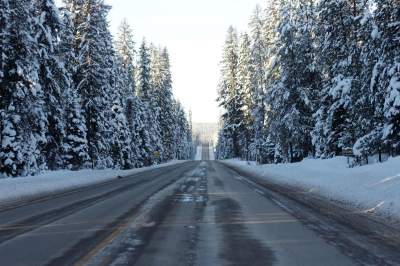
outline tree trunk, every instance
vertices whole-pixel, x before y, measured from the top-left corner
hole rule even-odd
[[[292,143],[289,143],[289,149],[290,163],[293,163],[293,148]]]
[[[379,157],[378,161],[379,159],[379,163],[382,163],[382,153],[380,148],[378,151]]]

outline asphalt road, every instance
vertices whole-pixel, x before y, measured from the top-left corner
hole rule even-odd
[[[141,265],[145,266],[214,265],[240,266],[251,265],[395,265],[399,262],[396,250],[388,250],[382,254],[378,243],[363,241],[363,236],[330,220],[325,220],[313,211],[278,196],[218,162],[209,161],[208,147],[203,147],[203,161],[186,163],[152,170],[114,181],[51,198],[31,202],[19,207],[0,211],[0,265]]]

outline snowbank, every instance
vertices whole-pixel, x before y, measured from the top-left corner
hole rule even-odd
[[[201,161],[202,159],[202,146],[197,146],[197,148],[195,158],[196,161]]]
[[[3,205],[7,203],[42,195],[46,195],[95,184],[114,179],[119,176],[126,176],[141,172],[148,170],[181,163],[186,161],[173,161],[168,163],[138,169],[128,170],[115,170],[111,169],[101,170],[92,170],[70,171],[65,170],[59,171],[49,171],[39,175],[35,176],[16,178],[8,178],[0,179],[0,205]]]
[[[265,165],[258,166],[251,162],[232,160],[225,161],[227,164],[238,167],[244,170],[255,174],[267,180],[278,184],[299,187],[311,193],[315,193],[328,199],[350,205],[364,212],[378,215],[386,217],[400,219],[400,157],[390,158],[387,162],[379,164],[367,165],[362,167],[348,168],[345,156],[326,160],[307,159],[302,162],[293,164]]]
[[[214,147],[211,145],[210,144],[209,151],[209,160],[215,160],[215,158]]]

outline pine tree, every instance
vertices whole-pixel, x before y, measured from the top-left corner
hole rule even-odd
[[[151,79],[150,58],[150,52],[145,40],[143,40],[139,50],[139,58],[137,76],[137,94],[142,104],[140,107],[142,108],[142,116],[140,120],[143,121],[144,128],[140,129],[140,134],[143,141],[141,151],[142,154],[141,157],[145,166],[151,165],[155,163],[155,159],[154,156],[157,151],[155,145],[156,132],[157,128],[153,129],[153,125],[156,121],[154,110],[151,105],[152,97]]]
[[[269,130],[276,144],[279,144],[281,156],[282,154],[285,161],[294,162],[292,161],[302,159],[310,154],[312,150],[310,131],[314,123],[312,117],[313,107],[311,103],[315,98],[316,91],[319,87],[319,80],[314,63],[314,51],[311,37],[312,33],[312,6],[304,2],[295,7],[291,2],[281,1],[281,15],[282,19],[278,27],[279,37],[276,44],[277,48],[277,52],[276,63],[279,67],[279,79],[271,89],[269,94],[272,101],[270,106],[271,110],[267,115],[270,121]]]
[[[65,137],[63,147],[64,166],[68,169],[80,169],[86,166],[90,159],[88,152],[87,135],[87,130],[81,106],[80,105],[81,99],[77,92],[76,85],[72,78],[74,73],[76,73],[76,63],[78,60],[73,47],[74,42],[73,27],[70,14],[66,9],[62,9],[62,16],[63,26],[62,37],[60,47],[60,51],[67,73],[68,81],[68,85],[66,89],[63,93],[65,99]]]
[[[352,147],[355,142],[354,122],[351,118],[352,109],[354,104],[352,97],[352,92],[356,91],[358,86],[355,75],[357,72],[353,65],[357,58],[357,50],[355,49],[356,39],[352,33],[352,29],[354,29],[353,8],[348,2],[335,0],[324,0],[319,2],[317,9],[319,16],[319,24],[318,33],[320,46],[318,57],[322,65],[323,87],[320,98],[322,98],[321,105],[316,116],[316,125],[313,132],[314,138],[314,143],[317,147],[317,154],[325,156],[339,155],[344,148]],[[330,34],[330,32],[335,32],[335,34]]]
[[[74,14],[72,18],[74,23],[74,29],[76,44],[74,45],[76,50],[78,60],[77,65],[77,69],[74,76],[74,81],[77,85],[77,89],[82,101],[82,107],[85,118],[87,130],[87,137],[90,159],[91,157],[92,167],[101,167],[110,166],[109,141],[110,129],[107,124],[107,116],[110,117],[112,102],[106,97],[111,90],[111,80],[113,72],[111,58],[112,51],[111,36],[107,28],[107,21],[106,17],[109,9],[101,0],[88,0],[83,3],[80,1],[72,1],[67,7],[71,8],[70,12]]]
[[[39,56],[39,81],[44,93],[44,111],[48,121],[46,136],[46,143],[42,150],[46,160],[48,168],[53,170],[62,166],[63,141],[65,137],[65,128],[63,91],[68,90],[69,82],[64,64],[60,60],[58,43],[61,38],[60,33],[63,29],[62,21],[57,8],[52,0],[35,0],[35,34],[38,51],[34,52]]]
[[[279,81],[280,77],[279,64],[277,63],[278,45],[278,27],[283,19],[280,13],[281,1],[269,1],[268,5],[265,10],[265,14],[263,20],[262,39],[264,43],[265,63],[265,86],[266,90],[265,95],[265,107],[267,115],[264,127],[264,137],[265,141],[262,146],[262,161],[271,163],[272,162],[282,162],[282,152],[274,134],[274,130],[272,129],[273,117],[273,108],[272,108],[274,96],[274,91],[273,89]],[[255,150],[253,147],[253,155],[251,159],[255,160]]]
[[[169,55],[167,50],[165,47],[164,49],[154,50],[151,68],[152,73],[151,78],[154,108],[156,110],[157,124],[152,126],[159,128],[160,136],[162,143],[162,150],[161,161],[167,161],[173,159],[173,152],[172,148],[173,142],[173,104],[172,79],[170,69]]]
[[[399,42],[400,38],[400,12],[398,8],[392,8],[399,4],[394,0],[384,0],[377,3],[377,23],[382,35],[382,47],[381,47],[384,59],[384,67],[381,76],[380,82],[382,87],[385,91],[384,112],[385,122],[383,130],[383,138],[385,142],[389,147],[390,154],[400,154],[400,48]]]
[[[266,80],[265,65],[267,61],[267,51],[263,31],[264,26],[261,7],[257,6],[249,23],[251,40],[251,50],[253,66],[254,71],[252,96],[253,106],[252,112],[254,123],[253,127],[254,137],[252,144],[252,157],[258,162],[263,162],[262,153],[262,147],[264,143],[265,116],[266,108],[265,104],[266,84]]]
[[[115,102],[114,106],[112,108],[113,113],[111,123],[113,123],[112,128],[116,130],[113,133],[111,145],[111,154],[113,158],[114,162],[114,167],[122,169],[131,169],[136,164],[133,160],[132,153],[131,144],[131,133],[128,129],[128,122],[125,115],[123,107],[119,105],[119,102]]]
[[[135,47],[135,43],[133,38],[133,34],[131,28],[126,19],[124,19],[119,27],[119,31],[117,36],[116,45],[116,49],[118,54],[121,59],[122,66],[126,74],[125,79],[126,77],[126,87],[124,92],[122,96],[125,100],[135,94],[136,85],[135,82],[135,53],[136,55]]]
[[[384,150],[382,138],[382,131],[384,120],[383,108],[384,104],[384,95],[385,91],[380,87],[379,76],[382,70],[384,63],[383,57],[382,57],[380,32],[375,19],[375,14],[371,11],[369,1],[362,1],[359,4],[362,16],[356,20],[358,28],[358,43],[362,43],[360,54],[361,69],[359,78],[361,86],[360,91],[356,96],[355,107],[356,112],[354,115],[357,119],[356,135],[358,138],[353,148],[354,154],[365,157],[371,154],[379,154],[380,161],[382,160],[381,155]]]
[[[127,99],[125,110],[125,114],[127,121],[128,128],[131,135],[130,143],[131,149],[131,160],[133,164],[133,167],[139,168],[144,166],[145,162],[145,158],[142,157],[146,155],[144,151],[146,148],[146,143],[150,143],[148,139],[143,137],[147,136],[144,131],[145,131],[145,125],[143,121],[143,104],[138,97],[133,95]]]
[[[150,140],[142,140],[139,133],[144,126],[143,121],[139,120],[144,116],[139,112],[142,112],[142,107],[143,103],[137,98],[136,93],[135,68],[135,44],[133,38],[132,30],[126,20],[123,20],[120,26],[116,44],[116,48],[119,59],[119,65],[118,82],[120,87],[122,102],[125,102],[124,113],[126,118],[129,137],[129,144],[131,151],[130,150],[131,164],[135,167],[142,167],[143,165],[142,143]]]
[[[11,11],[8,0],[2,0],[0,3],[0,62],[0,88],[3,88],[3,81],[5,84],[5,77],[6,73],[5,73],[7,65],[6,66],[7,60],[7,51],[10,51],[12,48],[10,41],[11,28]],[[5,114],[6,105],[4,100],[6,96],[6,91],[2,89],[0,91],[0,117],[3,117]],[[1,118],[0,122],[3,120]]]
[[[150,92],[151,90],[150,85],[151,87],[150,80],[150,58],[149,49],[145,40],[143,40],[139,49],[139,57],[137,77],[136,82],[137,80],[137,95],[144,101],[149,102],[151,99]]]
[[[5,74],[4,71],[7,58],[6,56],[6,52],[10,47],[10,29],[11,23],[10,19],[11,15],[11,10],[9,4],[9,0],[4,0],[0,1],[0,26],[1,24],[0,31],[0,83],[3,78]],[[1,111],[4,108],[0,108]]]
[[[229,27],[227,37],[225,43],[223,57],[221,64],[221,77],[218,100],[223,110],[222,118],[224,127],[222,137],[226,138],[229,145],[225,146],[226,151],[222,154],[225,154],[226,158],[232,158],[239,157],[239,131],[242,126],[243,120],[243,103],[238,92],[239,89],[237,76],[238,70],[238,38],[236,30],[232,27]]]
[[[241,109],[241,114],[243,117],[242,126],[240,129],[240,140],[239,144],[240,148],[240,154],[242,158],[249,159],[249,146],[253,139],[254,135],[252,126],[254,122],[252,114],[253,106],[252,98],[253,88],[253,79],[254,75],[253,64],[251,54],[251,42],[248,34],[243,34],[240,39],[239,51],[238,60],[238,71],[237,75],[238,83],[238,96],[241,101],[242,108]]]
[[[40,154],[40,149],[45,142],[45,135],[47,124],[46,118],[43,111],[43,92],[38,80],[38,59],[35,53],[37,45],[34,35],[34,7],[31,1],[23,0],[19,1],[11,1],[8,5],[9,10],[2,11],[2,14],[11,14],[8,18],[8,25],[0,24],[2,35],[6,37],[2,44],[2,59],[6,59],[2,62],[1,93],[1,121],[0,172],[6,175],[11,176],[25,175],[34,173],[41,169],[45,168],[45,160]],[[7,8],[6,2],[2,2],[5,6]]]
[[[64,150],[64,154],[63,158],[64,162],[64,166],[68,169],[75,170],[80,169],[86,166],[90,159],[88,152],[87,137],[87,130],[79,101],[79,97],[74,89],[69,89],[65,94],[68,100],[66,104],[65,110],[67,115],[66,120],[66,135],[63,148]]]
[[[174,144],[175,142],[174,153],[175,153],[174,157],[179,160],[185,160],[190,159],[192,155],[191,150],[192,143],[191,134],[188,121],[184,110],[180,102],[176,101],[174,103]]]

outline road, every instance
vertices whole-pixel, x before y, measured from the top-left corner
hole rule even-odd
[[[230,266],[263,265],[399,265],[397,250],[385,249],[354,231],[334,221],[327,220],[310,210],[261,187],[218,162],[207,160],[209,156],[208,147],[203,147],[203,161],[185,163],[147,171],[114,181],[53,197],[27,203],[21,206],[0,211],[0,265],[137,265],[144,266],[225,265]]]

